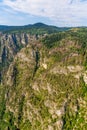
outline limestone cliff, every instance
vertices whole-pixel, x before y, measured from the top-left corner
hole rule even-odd
[[[81,30],[77,31],[77,33],[72,30],[71,31],[49,35],[37,40],[33,37],[31,38],[26,34],[13,34],[8,36],[4,35],[1,36],[1,43],[3,38],[3,37],[7,38],[2,45],[2,50],[4,49],[5,59],[7,55],[8,54],[4,46],[8,48],[10,55],[14,59],[10,62],[9,57],[7,57],[7,61],[4,62],[10,63],[4,74],[3,83],[0,87],[0,129],[3,130],[83,130],[87,130],[87,71],[87,58],[86,43],[83,43],[87,40],[86,36],[87,32]],[[16,42],[12,42],[15,41],[12,37],[16,37]],[[8,45],[12,44],[12,46]],[[2,61],[1,59],[1,63],[3,63]],[[11,39],[11,44],[10,42]]]

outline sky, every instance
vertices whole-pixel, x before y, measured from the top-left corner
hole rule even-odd
[[[63,27],[82,26],[87,26],[87,0],[0,0],[0,25],[22,25],[33,24],[39,22],[46,23],[44,24],[54,25],[59,27]]]

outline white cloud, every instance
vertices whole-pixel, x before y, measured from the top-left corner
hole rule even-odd
[[[52,0],[13,0],[15,1],[9,0],[3,0],[3,4],[6,5],[7,5],[13,9],[13,10],[20,11],[26,13],[30,13],[28,14],[39,16],[46,17],[54,21],[56,25],[61,26],[78,26],[83,25],[83,22],[85,25],[85,21],[87,18],[87,1],[81,0],[54,0],[56,1]]]

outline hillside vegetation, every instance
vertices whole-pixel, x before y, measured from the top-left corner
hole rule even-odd
[[[2,78],[0,88],[0,130],[87,130],[87,28],[73,28],[67,31],[58,32],[51,34],[44,35],[37,38],[35,35],[31,35],[27,32],[26,35],[20,34],[22,35],[15,34],[16,43],[12,38],[12,34],[7,34],[8,38],[3,43],[8,49],[7,53],[4,54],[4,58],[7,54],[12,55],[12,61],[10,61],[10,57],[6,57],[7,61],[4,66],[3,63],[5,63],[1,60],[1,64]],[[19,45],[19,49],[17,50],[18,47],[14,45]],[[3,55],[1,55],[1,59],[3,60]],[[28,40],[26,41],[24,35]],[[13,51],[15,53],[9,53]],[[7,66],[6,63],[10,63]],[[21,40],[18,39],[21,38]]]

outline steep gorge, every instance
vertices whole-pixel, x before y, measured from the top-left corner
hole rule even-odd
[[[87,53],[84,47],[84,41],[81,41],[78,35],[80,35],[80,29],[77,33],[71,30],[71,31],[63,33],[59,33],[46,36],[38,40],[33,35],[27,43],[21,35],[22,39],[19,43],[19,33],[17,36],[17,45],[24,47],[17,51],[16,48],[10,54],[10,56],[13,56],[13,61],[12,59],[11,64],[8,58],[9,63],[10,63],[5,73],[3,80],[4,84],[0,85],[0,129],[3,130],[47,130],[86,130],[87,128],[87,89],[87,84],[86,80],[87,76],[86,65],[86,57]],[[81,35],[83,34],[86,42],[86,38],[85,38],[86,32],[81,31]],[[9,48],[10,42],[5,43]],[[14,42],[11,41],[12,46],[15,46]],[[16,50],[16,54],[13,54]]]
[[[3,76],[6,70],[9,66],[10,64],[13,60],[15,56],[23,47],[27,46],[27,44],[29,44],[33,39],[33,41],[37,38],[33,35],[31,35],[27,33],[23,33],[15,34],[16,33],[12,34],[2,34],[1,32],[0,37],[0,81],[2,81]]]

